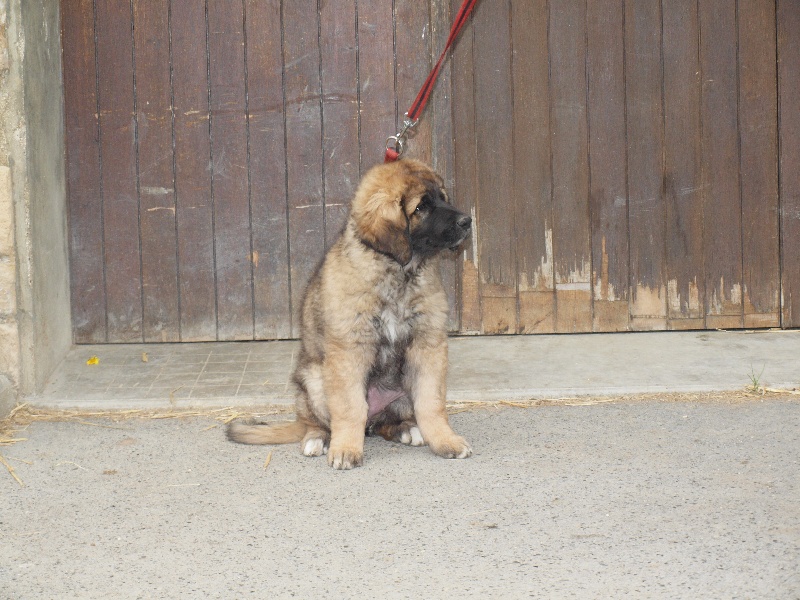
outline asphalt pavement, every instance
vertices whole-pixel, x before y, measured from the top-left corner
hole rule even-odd
[[[330,470],[324,458],[303,458],[297,446],[257,447],[228,443],[222,427],[211,418],[34,422],[18,435],[27,439],[0,450],[23,484],[16,483],[0,465],[0,599],[382,598],[447,599],[474,598],[708,598],[797,599],[800,593],[800,403],[793,394],[771,398],[722,396],[691,401],[582,402],[521,408],[480,408],[452,415],[454,428],[470,440],[476,454],[467,460],[444,460],[426,450],[368,438],[364,467],[346,472]]]

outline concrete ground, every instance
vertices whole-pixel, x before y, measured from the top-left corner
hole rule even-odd
[[[608,393],[676,392],[742,389],[755,376],[762,386],[791,388],[800,385],[800,334],[775,332],[752,334],[704,333],[651,335],[557,336],[454,341],[450,387],[466,391],[455,400],[551,398],[550,402],[525,408],[486,406],[452,414],[453,427],[471,441],[476,454],[468,460],[443,460],[423,448],[404,447],[370,437],[364,467],[348,472],[332,471],[323,459],[303,458],[296,446],[256,447],[229,444],[220,423],[210,417],[112,420],[77,416],[66,422],[33,421],[16,434],[25,440],[0,448],[0,454],[24,484],[20,485],[0,466],[0,598],[445,598],[800,598],[800,396],[788,392],[760,395],[726,392],[610,400]],[[50,397],[41,406],[60,406]]]
[[[612,334],[466,337],[450,339],[449,401],[521,400],[591,395],[600,396],[667,392],[701,392],[739,390],[756,380],[761,387],[790,388],[800,385],[800,331],[737,332],[709,331]],[[34,405],[52,408],[115,409],[185,407],[262,406],[266,404],[292,404],[291,370],[297,342],[217,343],[102,345],[77,346],[69,353],[40,397],[28,399]],[[89,358],[96,357],[99,364],[86,365]]]

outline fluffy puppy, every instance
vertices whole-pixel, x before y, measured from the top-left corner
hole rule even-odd
[[[302,307],[301,348],[293,376],[297,389],[295,422],[270,424],[234,422],[227,428],[230,440],[250,444],[279,444],[299,441],[304,456],[327,455],[329,464],[336,469],[348,469],[362,465],[365,433],[377,433],[390,440],[411,445],[427,444],[435,454],[449,458],[466,458],[473,453],[467,442],[450,428],[446,411],[447,334],[446,325],[448,307],[439,272],[439,255],[445,249],[457,247],[469,234],[472,219],[449,204],[441,179],[422,162],[406,159],[374,167],[364,176],[356,192],[346,226],[308,284]]]

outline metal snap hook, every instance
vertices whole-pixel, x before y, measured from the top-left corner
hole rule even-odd
[[[399,132],[399,134],[391,136],[387,138],[386,145],[386,150],[394,150],[397,154],[398,158],[402,155],[405,149],[405,135]]]

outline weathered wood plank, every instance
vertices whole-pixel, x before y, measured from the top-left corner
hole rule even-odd
[[[624,36],[623,3],[619,0],[596,0],[587,4],[587,50],[589,133],[589,195],[591,220],[592,256],[593,330],[598,331],[619,331],[628,329],[629,313],[628,299],[629,269],[626,174]]]
[[[626,86],[628,185],[628,225],[630,244],[630,275],[631,287],[630,304],[631,328],[637,330],[667,329],[666,252],[666,210],[663,185],[663,124],[661,47],[661,11],[658,3],[626,0],[625,7]]]
[[[281,42],[281,0],[245,0],[249,141],[251,202],[252,258],[253,271],[255,338],[260,339],[281,339],[291,337],[291,310],[287,221],[285,133],[283,103],[283,62]]]
[[[465,243],[459,262],[459,283],[458,292],[459,314],[459,329],[460,333],[475,334],[480,332],[481,326],[480,280],[478,274],[478,253],[477,240],[480,227],[480,219],[476,209],[477,179],[477,152],[475,136],[476,111],[474,93],[474,29],[472,20],[463,28],[459,41],[453,51],[452,62],[453,96],[454,172],[453,203],[473,218],[472,238]],[[451,13],[455,13],[460,5],[459,0],[451,0]]]
[[[173,129],[170,66],[169,2],[165,0],[134,0],[133,5],[136,82],[136,96],[138,135],[138,165],[142,268],[143,315],[143,336],[145,342],[179,342],[180,336],[176,235],[176,212],[173,169]]]
[[[743,265],[743,284],[744,327],[772,327],[780,325],[780,269],[779,246],[778,185],[777,89],[775,4],[756,0],[740,0],[738,16],[739,42],[739,121],[740,125]]]
[[[393,23],[392,2],[357,1],[358,27],[357,33],[358,49],[359,105],[359,119],[361,150],[361,173],[383,160],[387,137],[395,133],[396,102],[394,80],[395,68],[394,64]]]
[[[93,0],[82,0],[78,2],[62,2],[61,14],[63,58],[68,200],[72,324],[75,343],[101,343],[106,341],[106,315],[104,278],[103,213],[100,189],[100,161],[99,130],[97,114],[97,86],[95,66],[96,57]]]
[[[757,327],[800,326],[800,106],[800,16],[797,0],[778,0],[777,6],[752,0],[662,0],[656,4],[630,0],[479,3],[475,24],[466,27],[408,152],[435,165],[451,191],[453,201],[474,217],[475,233],[455,262],[443,261],[445,283],[453,305],[450,329],[470,333]],[[245,0],[232,4],[135,0],[121,8],[108,0],[62,2],[73,313],[76,342],[283,338],[298,334],[296,313],[306,279],[341,227],[360,173],[381,160],[386,137],[395,131],[446,38],[460,0],[320,3]]]
[[[518,268],[519,321],[518,328],[519,333],[549,333],[555,330],[555,288],[553,274],[553,215],[550,140],[551,136],[550,119],[547,0],[537,0],[532,3],[513,2],[512,7],[513,78],[514,84],[513,115],[514,139],[513,179],[516,221],[516,252]]]
[[[254,326],[251,255],[252,251],[249,223],[248,167],[243,12],[243,4],[210,2],[208,6],[208,35],[211,120],[212,194],[214,206],[214,235],[217,305],[217,335],[220,340],[252,339]]]
[[[411,105],[431,69],[431,35],[429,15],[429,2],[421,2],[417,0],[394,0],[396,75],[396,92],[398,108],[396,127],[402,126],[404,113]],[[422,115],[409,143],[406,156],[431,164],[431,151],[432,134],[431,123],[431,109],[429,105]]]
[[[181,341],[207,341],[216,339],[216,279],[214,265],[214,240],[211,187],[208,81],[207,77],[208,59],[206,51],[206,20],[204,4],[190,2],[174,2],[171,8],[172,78],[174,111],[175,181],[180,307]]]
[[[326,247],[333,243],[343,228],[349,206],[359,181],[358,75],[358,50],[356,44],[356,0],[346,0],[335,3],[322,3],[320,9],[321,76],[322,80],[324,137],[323,141],[324,157],[325,233]]]
[[[433,168],[442,176],[449,194],[454,193],[454,150],[452,120],[451,116],[452,106],[452,94],[451,57],[441,70],[438,82],[429,101],[428,118],[431,123],[431,160]],[[453,332],[458,331],[459,325],[459,285],[460,251],[446,254],[441,265],[442,280],[448,297],[449,308],[448,329]],[[450,3],[431,0],[430,4],[431,52],[431,63],[438,59],[439,54],[446,43],[451,24]],[[415,86],[419,88],[422,84]]]
[[[477,212],[482,233],[478,240],[478,245],[482,303],[482,332],[494,334],[517,332],[516,276],[514,200],[512,192],[513,144],[513,107],[512,102],[510,5],[506,2],[479,5],[474,11],[474,37],[475,101],[480,110],[475,126],[477,145]]]
[[[780,120],[780,182],[781,238],[782,327],[800,327],[800,3],[796,0],[778,0],[777,7],[778,39],[778,65]]]
[[[324,203],[322,165],[321,98],[319,39],[318,35],[319,19],[316,3],[302,2],[283,3],[285,99],[287,174],[289,217],[290,272],[293,315],[292,327],[293,335],[299,335],[299,313],[306,284],[324,252]]]
[[[108,342],[134,342],[142,340],[142,301],[139,214],[136,174],[136,123],[134,108],[133,48],[130,4],[123,11],[113,0],[97,0],[96,5],[97,64],[99,80],[99,105],[101,136],[102,184],[105,248]]]
[[[408,0],[399,0],[395,2],[396,78],[398,110],[397,127],[401,126],[404,120],[404,113],[410,106],[445,44],[449,33],[449,6],[447,2]],[[452,131],[449,127],[450,119],[449,90],[449,64],[445,63],[425,110],[407,145],[406,156],[418,159],[431,165],[444,178],[446,190],[452,192],[452,173],[448,171],[448,154],[452,155]],[[456,254],[446,252],[442,258],[440,269],[450,308],[448,328],[453,331],[457,328],[456,284]]]
[[[703,328],[705,285],[703,254],[703,218],[701,188],[700,143],[700,67],[698,57],[698,36],[697,3],[693,0],[662,0],[663,30],[662,46],[664,75],[664,186],[667,220],[667,267],[668,327],[674,329]]]
[[[569,0],[551,0],[550,8],[551,106],[554,222],[553,229],[554,269],[557,301],[556,314],[556,332],[592,331],[591,252],[591,238],[588,203],[589,189],[587,106],[586,75],[586,3]]]
[[[727,0],[704,0],[699,5],[700,27],[700,61],[702,81],[701,119],[702,123],[703,201],[704,251],[706,284],[706,323],[709,328],[741,327],[743,322],[742,289],[741,202],[740,190],[737,109],[737,63],[736,14],[735,5]]]

